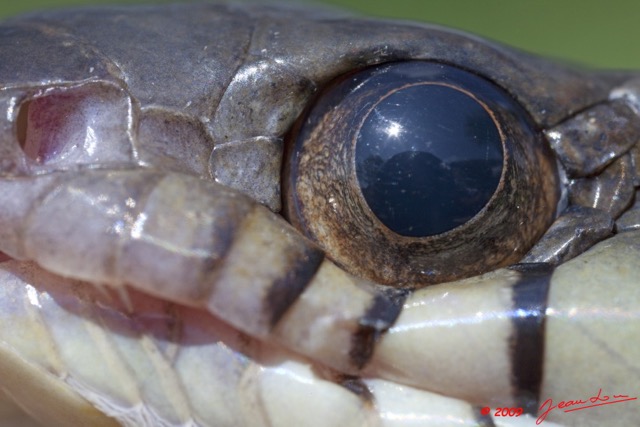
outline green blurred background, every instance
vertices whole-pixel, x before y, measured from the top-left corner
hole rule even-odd
[[[403,19],[429,21],[463,29],[531,51],[588,65],[611,68],[640,68],[640,1],[548,0],[391,0],[323,0],[327,3],[370,15]],[[133,3],[132,1],[104,0],[24,0],[20,2],[3,2],[0,6],[0,18],[30,10],[59,7],[70,5],[108,3]]]

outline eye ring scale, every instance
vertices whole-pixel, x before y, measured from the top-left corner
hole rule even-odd
[[[288,161],[285,166],[284,180],[286,213],[293,224],[323,247],[334,261],[354,274],[382,284],[411,288],[469,277],[517,262],[539,238],[553,221],[560,192],[555,160],[541,132],[536,129],[527,112],[504,90],[487,79],[454,66],[428,61],[408,61],[379,65],[339,78],[324,90],[290,135]]]

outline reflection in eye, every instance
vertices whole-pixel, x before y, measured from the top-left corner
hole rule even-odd
[[[384,225],[400,235],[417,237],[439,234],[466,223],[486,205],[498,186],[503,164],[502,141],[497,124],[483,105],[469,94],[448,85],[427,83],[412,85],[393,90],[374,105],[365,118],[356,139],[355,159],[358,181],[367,204]]]
[[[322,246],[333,260],[353,273],[380,283],[406,287],[413,287],[471,276],[518,261],[542,234],[553,220],[559,193],[555,160],[540,133],[534,127],[526,111],[502,89],[484,78],[456,67],[425,61],[412,61],[376,66],[339,79],[324,91],[290,137],[288,163],[285,169],[285,205],[290,221]]]

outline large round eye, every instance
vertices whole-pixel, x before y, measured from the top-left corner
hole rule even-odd
[[[471,276],[518,261],[547,228],[553,219],[559,195],[559,187],[555,162],[546,144],[524,110],[504,91],[486,79],[458,68],[433,62],[415,61],[378,66],[341,78],[324,91],[291,136],[289,158],[285,172],[286,210],[291,222],[322,246],[334,260],[352,273],[386,284],[413,287]]]

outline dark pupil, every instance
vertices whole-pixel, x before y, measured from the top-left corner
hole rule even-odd
[[[484,107],[473,98],[460,90],[440,84],[417,84],[392,91],[373,107],[365,119],[356,140],[356,173],[367,204],[380,221],[397,234],[415,237],[429,236],[445,232],[465,223],[483,208],[496,190],[502,171],[503,153],[500,135],[495,123]]]

